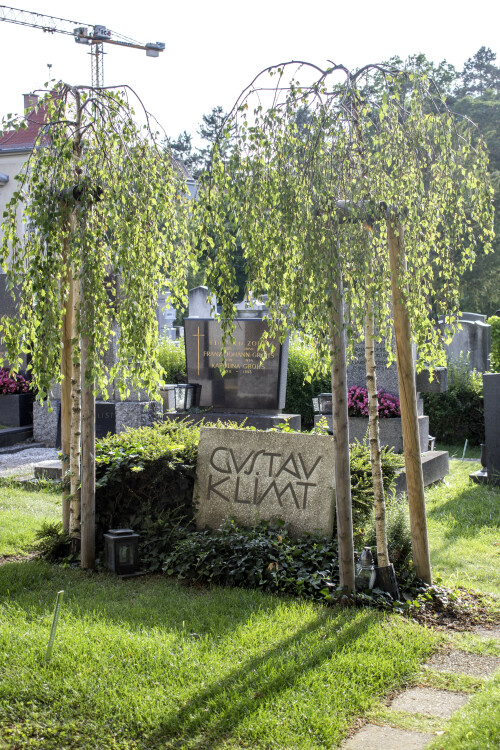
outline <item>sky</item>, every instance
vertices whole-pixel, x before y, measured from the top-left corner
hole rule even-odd
[[[195,136],[202,116],[218,104],[228,111],[240,93],[260,70],[270,65],[291,60],[305,60],[326,68],[329,60],[353,69],[398,55],[402,58],[421,52],[436,63],[445,59],[461,71],[465,61],[483,45],[492,49],[500,65],[500,3],[495,0],[477,0],[471,5],[455,0],[421,0],[417,3],[392,0],[346,2],[338,0],[254,0],[247,2],[228,0],[192,0],[183,2],[167,0],[147,0],[127,4],[120,0],[86,0],[85,4],[62,0],[16,0],[16,7],[89,25],[99,24],[142,43],[161,40],[167,47],[158,58],[148,58],[143,51],[105,45],[104,82],[106,86],[128,84],[139,94],[146,107],[173,138],[185,129]],[[0,58],[2,74],[0,115],[22,111],[22,95],[41,87],[49,78],[49,62],[52,77],[73,84],[90,84],[90,60],[87,47],[76,44],[72,37],[0,22]]]

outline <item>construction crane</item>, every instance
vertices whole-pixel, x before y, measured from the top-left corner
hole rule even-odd
[[[142,44],[116,33],[99,24],[94,25],[46,15],[7,6],[0,5],[0,21],[8,22],[33,28],[37,28],[49,33],[59,33],[74,37],[77,43],[92,46],[91,55],[91,74],[93,87],[100,87],[104,86],[103,69],[104,43],[145,50],[148,57],[158,57],[160,52],[165,49],[165,44],[161,42],[153,42]]]

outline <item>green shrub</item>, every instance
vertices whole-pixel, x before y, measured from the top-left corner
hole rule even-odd
[[[443,393],[431,393],[423,394],[425,412],[429,417],[429,432],[441,442],[454,444],[464,442],[467,438],[471,445],[478,445],[484,441],[484,410],[482,394],[482,375],[474,370],[469,371],[466,361],[462,359],[458,362],[448,362],[448,390]]]
[[[164,555],[174,540],[193,519],[192,498],[200,427],[183,422],[179,423],[168,422],[163,424],[126,431],[118,435],[109,436],[96,442],[96,537],[98,549],[102,550],[104,533],[110,528],[131,527],[140,534],[140,554],[150,570],[159,569]]]
[[[178,543],[173,551],[168,555],[163,567],[167,574],[204,583],[256,588],[310,598],[324,599],[322,591],[326,586],[337,587],[339,582],[337,543],[332,539],[310,536],[299,539],[291,539],[284,525],[263,523],[251,528],[241,528],[231,521],[227,521],[220,529],[213,531],[200,531],[192,533]]]
[[[300,414],[302,419],[302,429],[306,430],[311,428],[314,423],[314,418],[312,406],[312,398],[322,392],[331,392],[331,379],[329,374],[314,376],[310,382],[304,381],[311,367],[312,353],[312,344],[302,339],[295,333],[290,339],[285,410],[287,413]]]
[[[491,326],[491,352],[490,367],[493,372],[500,372],[500,316],[490,316],[487,321]]]
[[[400,584],[409,583],[414,579],[415,573],[413,565],[412,554],[411,531],[410,527],[409,514],[406,497],[398,498],[389,495],[386,505],[386,523],[389,557],[394,566],[397,578]],[[366,526],[364,545],[372,547],[376,552],[376,536],[374,512],[373,507]]]
[[[173,340],[168,338],[161,338],[159,345],[159,361],[163,369],[162,377],[165,383],[183,383],[187,382],[185,353],[184,339]]]
[[[62,559],[69,557],[70,553],[71,538],[68,534],[64,532],[61,521],[43,521],[41,527],[35,533],[35,541],[32,549],[42,557],[50,562],[56,562]]]
[[[357,442],[350,447],[351,490],[352,503],[353,525],[355,544],[360,547],[365,533],[365,526],[373,510],[374,502],[374,497],[369,448],[363,444]],[[384,491],[388,494],[399,471],[404,465],[404,456],[394,453],[392,448],[384,447],[381,452],[381,457]]]

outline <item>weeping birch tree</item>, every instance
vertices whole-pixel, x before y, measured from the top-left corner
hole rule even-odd
[[[474,261],[477,239],[488,253],[492,234],[491,190],[487,181],[487,152],[474,127],[448,110],[437,89],[425,77],[370,65],[353,73],[336,64],[325,70],[306,63],[287,63],[264,70],[240,96],[227,120],[214,149],[211,175],[202,199],[205,227],[210,229],[210,286],[221,300],[226,339],[231,335],[235,286],[234,260],[238,239],[243,249],[249,285],[254,294],[268,294],[269,333],[260,343],[264,354],[275,336],[283,339],[290,324],[298,326],[316,341],[315,361],[311,361],[311,374],[329,358],[332,364],[333,417],[336,446],[335,465],[341,584],[354,590],[354,568],[349,480],[345,361],[355,340],[363,338],[366,322],[368,339],[385,340],[390,355],[394,322],[414,560],[420,578],[431,582],[417,421],[412,341],[418,346],[418,367],[435,367],[442,358],[442,337],[435,321],[442,315],[448,336],[458,319],[459,279]],[[234,146],[230,156],[224,156],[224,142],[231,138]],[[297,126],[298,113],[307,109],[307,122]]]
[[[134,387],[157,393],[161,369],[158,362],[156,306],[159,289],[168,281],[174,303],[186,304],[186,270],[193,260],[188,228],[188,192],[168,152],[158,145],[149,116],[131,90],[101,89],[60,84],[55,92],[49,93],[37,104],[44,126],[22,173],[17,177],[18,188],[7,208],[3,226],[2,260],[10,287],[20,291],[16,298],[17,316],[2,321],[2,334],[11,366],[20,366],[22,353],[30,356],[30,375],[39,400],[49,400],[53,383],[61,383],[61,420],[64,488],[63,495],[63,524],[78,550],[82,534],[82,566],[94,567],[93,503],[94,499],[94,397],[113,383],[123,397]],[[106,364],[105,355],[115,335],[118,335],[116,363]],[[143,125],[137,125],[131,100],[138,102]],[[18,210],[22,211],[22,232],[18,232]],[[84,495],[82,509],[80,484]]]

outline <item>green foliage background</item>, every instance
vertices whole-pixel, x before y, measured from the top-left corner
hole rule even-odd
[[[429,431],[440,442],[453,444],[462,443],[467,439],[471,445],[478,445],[484,442],[484,407],[482,391],[482,375],[474,371],[469,371],[466,361],[462,360],[458,362],[448,361],[448,387],[445,393],[430,393],[422,394],[424,402],[424,411],[429,417]]]
[[[500,372],[500,316],[491,316],[487,321],[491,326],[491,370],[494,372]]]

